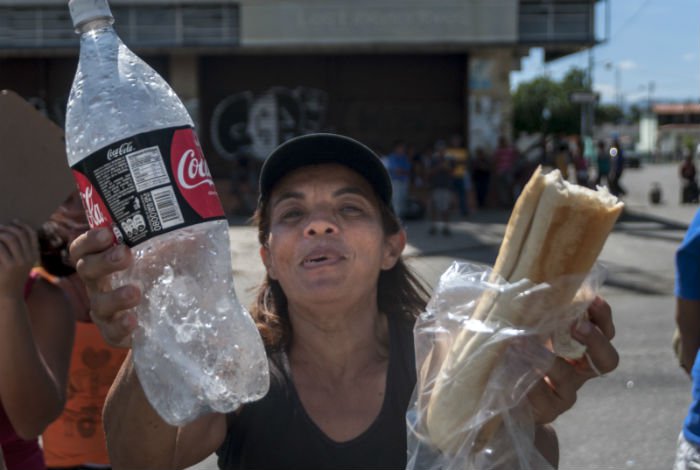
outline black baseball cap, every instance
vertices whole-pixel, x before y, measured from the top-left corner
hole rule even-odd
[[[391,209],[392,189],[391,180],[386,168],[375,152],[365,145],[349,137],[330,133],[314,133],[295,137],[285,142],[272,151],[263,164],[260,175],[259,183],[260,201],[266,201],[279,180],[291,172],[305,166],[319,164],[334,163],[343,165],[357,172],[368,181],[380,199]]]

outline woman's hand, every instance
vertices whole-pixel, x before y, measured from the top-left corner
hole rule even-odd
[[[584,383],[590,379],[610,372],[616,368],[619,362],[619,356],[611,341],[615,334],[610,305],[598,296],[588,309],[589,319],[582,322],[572,331],[573,337],[587,347],[586,356],[576,361],[569,361],[557,356],[553,365],[542,380],[538,382],[528,395],[529,400],[533,408],[536,422],[540,424],[546,424],[551,422],[574,405],[578,391]]]
[[[131,333],[137,325],[135,314],[125,311],[139,304],[142,295],[136,286],[126,285],[112,290],[109,278],[110,274],[127,269],[133,261],[130,249],[124,245],[113,245],[113,232],[106,228],[91,229],[77,238],[70,246],[71,258],[81,279],[85,285],[90,301],[92,321],[97,325],[106,341],[113,346],[122,347],[129,347],[131,343]]]
[[[32,267],[37,263],[39,256],[38,240],[35,231],[25,224],[15,223],[7,225],[0,225],[0,296],[23,299],[24,287]]]

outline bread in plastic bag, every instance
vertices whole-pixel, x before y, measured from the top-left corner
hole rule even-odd
[[[417,385],[407,414],[408,444],[408,470],[493,469],[552,469],[550,465],[534,446],[535,421],[526,395],[551,366],[554,360],[553,344],[569,345],[571,327],[584,316],[604,279],[604,271],[596,266],[584,280],[580,275],[563,276],[550,283],[535,284],[526,279],[509,284],[485,266],[454,262],[441,277],[426,310],[417,321],[414,331],[416,353]],[[467,334],[469,347],[451,351],[456,339]],[[562,301],[561,293],[578,287],[575,297]],[[486,307],[490,315],[480,314]]]

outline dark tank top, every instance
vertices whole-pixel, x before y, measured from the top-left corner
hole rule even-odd
[[[219,468],[223,470],[284,469],[404,469],[406,465],[407,449],[406,438],[406,413],[416,380],[412,325],[389,317],[390,352],[384,399],[380,412],[369,428],[353,439],[343,442],[333,441],[314,423],[303,408],[293,383],[286,353],[272,354],[269,359],[271,380],[269,393],[262,399],[244,406],[239,414],[230,414],[227,435],[224,442],[217,452]]]

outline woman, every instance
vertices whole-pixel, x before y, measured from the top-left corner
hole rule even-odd
[[[258,402],[247,404],[228,416],[212,413],[177,429],[164,423],[148,404],[129,357],[119,374],[105,406],[105,425],[113,468],[141,469],[186,468],[218,450],[220,468],[404,468],[406,464],[405,414],[416,378],[411,328],[415,316],[423,310],[428,295],[401,260],[407,237],[391,207],[391,182],[384,166],[371,150],[350,138],[329,134],[315,134],[295,138],[277,148],[266,160],[261,173],[257,219],[261,257],[268,273],[252,310],[270,355],[271,391]],[[111,290],[106,276],[127,267],[133,261],[128,248],[112,245],[109,229],[93,230],[77,239],[71,249],[78,271],[88,287],[95,321],[111,343],[127,345],[136,320],[125,310],[139,303],[139,292],[133,285]],[[549,373],[548,383],[561,384],[555,391],[543,381],[529,396],[539,420],[538,447],[554,461],[557,453],[556,436],[545,426],[573,403],[577,389],[594,373],[578,371],[562,360]],[[593,305],[587,333],[577,337],[587,345],[597,367],[604,372],[614,369],[618,357],[608,338],[613,334],[610,310],[602,301]]]
[[[73,316],[70,308],[60,289],[36,275],[30,275],[31,268],[39,261],[39,243],[36,233],[28,226],[17,223],[0,225],[0,378],[0,445],[8,470],[39,470],[45,468],[43,456],[36,437],[60,414],[66,399],[67,377],[73,338]]]

